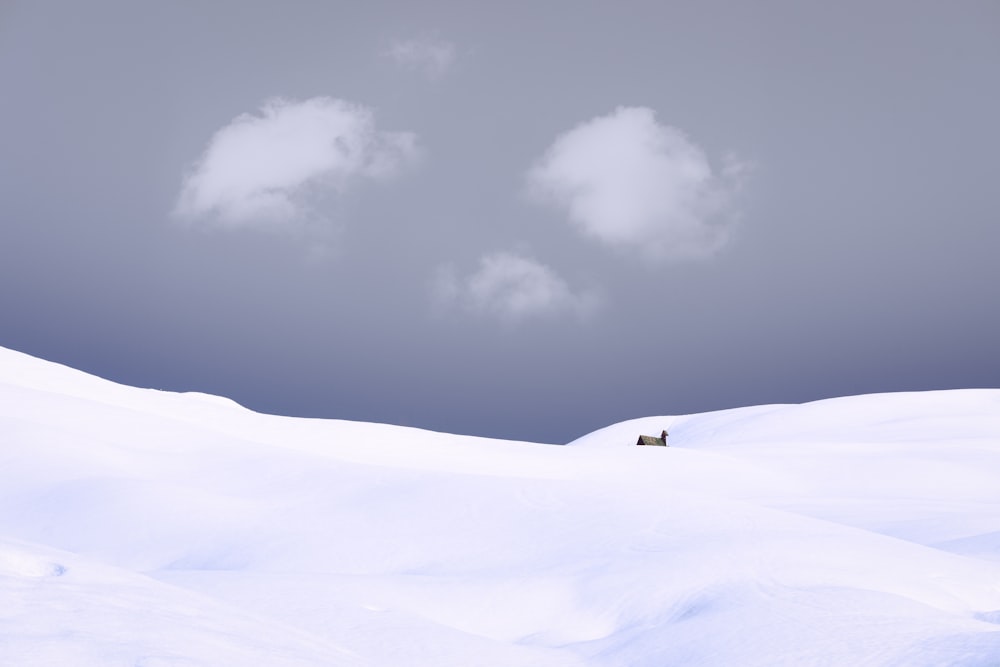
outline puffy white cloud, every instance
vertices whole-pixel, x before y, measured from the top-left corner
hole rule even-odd
[[[303,101],[274,98],[265,102],[258,114],[242,114],[214,134],[203,154],[185,176],[173,214],[181,218],[204,221],[230,227],[251,225],[292,223],[314,215],[311,205],[315,198],[328,191],[341,192],[353,182],[361,179],[380,180],[390,177],[402,166],[414,160],[417,154],[416,136],[408,132],[384,132],[376,129],[373,112],[366,107],[329,97],[317,97]]]
[[[565,281],[551,268],[533,259],[512,253],[498,252],[482,256],[476,271],[460,280],[451,267],[441,268],[436,278],[435,290],[437,298],[443,302],[456,304],[472,312],[494,316],[507,321],[519,321],[530,317],[569,313],[576,316],[588,315],[598,303],[593,293],[574,293]]]
[[[586,235],[610,245],[635,249],[651,258],[688,258],[710,255],[727,241],[734,218],[733,197],[741,182],[744,168],[734,157],[726,157],[721,173],[714,172],[704,152],[678,129],[658,123],[652,110],[644,107],[620,107],[612,113],[589,120],[560,135],[527,173],[528,189],[534,196],[565,211],[573,224]]]
[[[450,70],[456,60],[456,50],[455,45],[449,42],[437,40],[404,40],[394,42],[385,54],[397,64],[407,69],[419,72],[431,79],[440,78]]]

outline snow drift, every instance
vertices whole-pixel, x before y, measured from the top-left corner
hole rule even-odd
[[[0,347],[0,664],[185,666],[200,665],[654,666],[677,665],[1000,665],[1000,389],[878,395],[636,420],[601,429],[564,447],[449,435],[386,425],[278,417],[253,413],[223,398],[128,388]],[[636,435],[670,429],[670,448],[635,448]]]

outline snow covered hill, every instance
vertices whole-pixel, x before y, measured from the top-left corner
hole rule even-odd
[[[360,665],[444,667],[738,665],[1000,665],[1000,389],[864,396],[685,416],[644,418],[608,427],[563,447],[441,434],[393,426],[260,415],[221,398],[129,388],[0,347],[0,664],[23,666],[315,666]],[[634,447],[637,435],[657,433],[670,429],[670,448]]]

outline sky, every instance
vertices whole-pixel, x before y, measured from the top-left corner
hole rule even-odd
[[[254,410],[289,415],[383,422],[451,432],[561,443],[622,419],[875,392],[1000,386],[1000,200],[996,198],[1000,133],[1000,4],[985,2],[553,2],[542,3],[135,2],[0,2],[0,344],[130,385],[225,395]]]

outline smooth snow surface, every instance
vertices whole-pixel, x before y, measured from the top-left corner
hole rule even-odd
[[[456,436],[383,425],[260,415],[220,398],[128,388],[0,347],[0,664],[146,667],[360,665],[445,667],[739,665],[1000,665],[1000,389],[861,396],[788,406],[765,406],[697,415],[638,419],[606,428],[564,447]],[[668,427],[670,448],[633,446],[639,433],[655,435]]]

